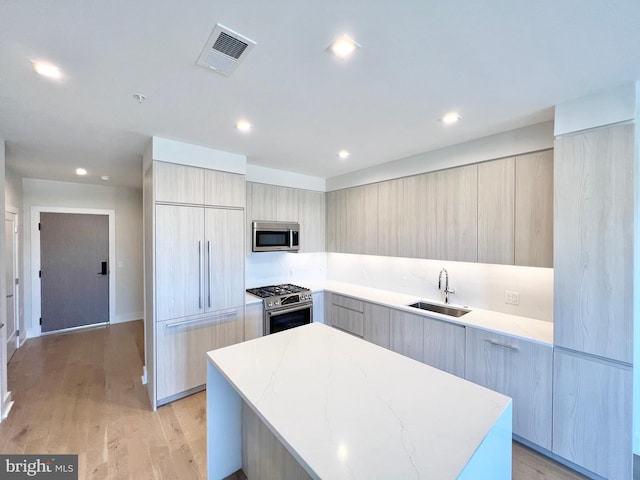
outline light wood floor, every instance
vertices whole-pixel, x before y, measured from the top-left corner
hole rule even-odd
[[[143,327],[140,321],[32,339],[16,352],[9,365],[9,384],[15,403],[10,415],[0,426],[0,454],[17,454],[71,453],[79,455],[79,479],[177,479],[184,480],[206,478],[206,447],[205,392],[199,393],[151,411],[146,391],[140,382],[143,360]],[[518,480],[571,479],[584,478],[514,442],[513,459],[513,478]]]

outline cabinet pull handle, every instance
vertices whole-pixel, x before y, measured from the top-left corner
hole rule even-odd
[[[519,348],[513,345],[505,344],[498,342],[494,340],[490,339],[491,340],[485,340],[489,343],[494,346],[505,348],[514,351],[519,351]]]
[[[199,270],[199,309],[202,309],[202,255],[202,242],[198,240],[198,252],[199,258],[198,262]]]
[[[212,288],[211,283],[212,260],[211,249],[211,242],[207,240],[208,262],[208,284],[207,282],[208,288],[207,286],[208,292],[207,291],[208,300],[208,307],[211,308],[211,292]]]
[[[180,326],[202,322],[208,321],[219,320],[227,318],[236,317],[238,312],[228,312],[228,313],[217,315],[213,317],[209,317],[197,319],[181,321],[180,322],[168,323],[165,326],[168,328],[174,328]]]

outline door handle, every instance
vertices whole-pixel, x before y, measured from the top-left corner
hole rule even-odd
[[[101,262],[101,271],[97,273],[99,274],[97,275],[106,275],[108,274],[108,270],[107,262],[105,261],[103,262]]]

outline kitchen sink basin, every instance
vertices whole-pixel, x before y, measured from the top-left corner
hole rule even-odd
[[[418,301],[418,302],[408,305],[410,307],[416,308],[446,315],[452,316],[458,318],[471,311],[466,309],[461,308],[436,304],[431,303],[423,301]]]

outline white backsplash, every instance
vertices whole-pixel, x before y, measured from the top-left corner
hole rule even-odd
[[[327,257],[327,280],[340,281],[411,295],[415,295],[416,299],[444,301],[443,294],[438,291],[438,277],[441,269],[446,268],[449,274],[449,286],[456,292],[450,295],[450,303],[491,310],[553,322],[553,269],[432,260],[329,253]],[[505,304],[505,290],[519,292],[519,305]]]
[[[253,253],[246,258],[246,274],[245,283],[247,288],[286,283],[302,284],[313,282],[322,282],[327,280],[327,253],[318,253],[261,252]]]
[[[250,254],[246,259],[246,288],[283,283],[293,283],[302,284],[328,280],[346,282],[415,296],[417,300],[443,301],[444,298],[437,288],[439,271],[444,267],[449,271],[449,286],[456,292],[450,295],[450,303],[491,310],[553,322],[553,269],[404,258],[330,253],[312,253],[300,254],[281,252],[263,252]],[[519,292],[519,305],[505,304],[505,290]]]

